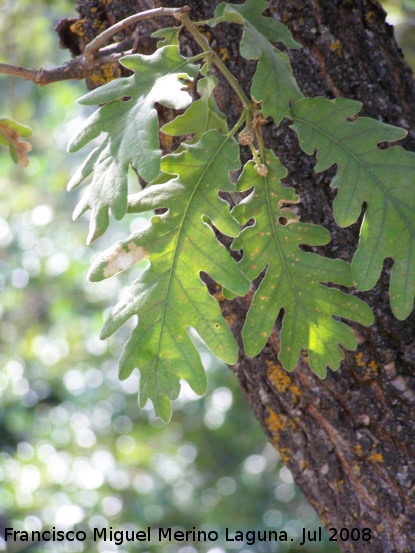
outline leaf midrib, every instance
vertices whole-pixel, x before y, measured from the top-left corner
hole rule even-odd
[[[174,248],[173,259],[170,272],[168,279],[168,286],[167,286],[162,308],[162,313],[159,319],[162,321],[159,330],[159,334],[157,344],[157,358],[160,359],[159,353],[161,349],[161,343],[162,331],[164,326],[165,314],[167,309],[168,299],[171,289],[171,284],[179,256],[178,254],[179,250],[180,238],[184,231],[187,214],[194,199],[194,197],[207,172],[227,143],[233,137],[227,134],[221,145],[216,151],[205,168],[193,189],[192,193],[190,195],[189,200],[183,212],[182,221],[183,223],[177,227],[178,230]],[[156,362],[155,371],[158,372],[158,362]],[[190,153],[188,149],[186,153]],[[180,178],[179,174],[176,178]]]
[[[302,309],[306,320],[310,324],[314,319],[310,316],[305,304],[302,301],[298,293],[286,261],[282,245],[281,244],[276,227],[273,223],[273,216],[271,208],[271,204],[270,193],[268,182],[268,177],[264,177],[265,184],[266,204],[268,215],[269,220],[271,224],[272,231],[275,241],[277,245],[278,251],[283,267],[284,272],[286,273],[292,290],[298,306]],[[299,256],[301,256],[301,250],[299,250]],[[319,281],[318,282],[324,289],[325,287],[321,285]],[[299,224],[297,223],[291,223],[294,224]],[[321,341],[324,343],[324,340]],[[284,317],[288,315],[286,314]]]
[[[394,197],[390,194],[388,189],[372,170],[370,170],[370,166],[366,165],[357,154],[354,153],[350,148],[345,146],[339,139],[325,131],[324,129],[302,118],[293,116],[295,122],[299,122],[309,127],[318,133],[322,134],[329,142],[333,142],[353,158],[360,167],[366,172],[382,191],[384,196],[393,205],[400,215],[413,240],[415,236],[415,229],[412,229],[408,219],[401,211],[399,203],[395,201]],[[348,126],[353,126],[353,123],[347,122]],[[331,165],[338,162],[334,161]],[[316,149],[320,151],[321,147]],[[383,150],[376,149],[380,152]],[[337,187],[341,189],[341,186]]]

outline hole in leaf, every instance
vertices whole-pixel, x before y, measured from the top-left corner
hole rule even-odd
[[[287,221],[288,222],[286,217],[280,216],[279,218],[278,216],[277,222],[282,226],[283,226],[287,225]]]

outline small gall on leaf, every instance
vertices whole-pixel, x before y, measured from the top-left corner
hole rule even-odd
[[[239,134],[238,137],[238,141],[240,145],[247,146],[253,143],[255,136],[255,135],[254,131],[250,128],[245,127]]]
[[[258,174],[262,177],[266,177],[268,174],[268,169],[264,164],[260,163],[261,164],[255,165],[255,168]]]

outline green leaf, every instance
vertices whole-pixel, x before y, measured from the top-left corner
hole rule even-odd
[[[11,119],[0,118],[0,144],[9,148],[10,154],[15,163],[20,162],[25,168],[29,162],[26,153],[32,149],[32,145],[28,142],[21,139],[32,136],[32,131],[30,127],[21,124]]]
[[[169,420],[171,413],[170,401],[178,396],[180,378],[187,379],[196,393],[204,394],[206,384],[204,372],[197,352],[187,334],[188,327],[194,327],[211,350],[226,362],[232,364],[236,362],[238,349],[232,334],[222,316],[218,305],[200,279],[200,271],[207,273],[216,281],[238,295],[245,294],[249,287],[249,282],[226,250],[216,239],[212,224],[225,234],[236,237],[241,227],[230,214],[228,203],[218,197],[218,190],[233,191],[235,187],[229,180],[229,171],[237,170],[240,165],[237,145],[234,139],[213,130],[206,133],[196,144],[186,144],[182,152],[163,157],[162,170],[169,175],[177,175],[167,182],[150,185],[134,197],[130,210],[137,212],[168,207],[167,213],[153,217],[148,227],[114,246],[91,268],[90,279],[97,280],[108,277],[142,259],[149,259],[150,265],[114,309],[103,327],[102,338],[110,335],[135,313],[140,319],[127,343],[120,361],[120,378],[126,378],[137,366],[141,371],[140,390],[140,402],[143,406],[148,398],[152,399],[157,414],[165,420]]]
[[[298,48],[302,46],[294,40],[291,33],[285,25],[277,21],[272,18],[263,16],[262,12],[270,6],[266,0],[247,0],[243,5],[233,4],[225,2],[218,5],[214,12],[214,17],[207,23],[212,27],[219,23],[224,21],[237,23],[247,27],[242,38],[241,47],[242,52],[245,52],[245,48],[251,49],[255,47],[253,39],[254,35],[251,28],[255,28],[257,35],[261,35],[270,41],[283,43],[287,48]],[[261,50],[257,50],[257,57],[261,55]]]
[[[255,188],[232,212],[242,225],[255,218],[255,224],[244,229],[240,236],[234,240],[233,249],[243,249],[244,256],[239,265],[251,281],[264,270],[267,270],[254,296],[243,330],[243,339],[247,354],[253,357],[261,351],[272,331],[274,323],[281,310],[284,309],[281,337],[280,361],[287,370],[293,370],[296,366],[301,349],[308,348],[310,367],[320,376],[324,376],[328,364],[334,371],[339,365],[343,355],[339,344],[350,350],[356,349],[356,340],[350,328],[344,323],[334,319],[333,315],[367,324],[373,323],[373,315],[369,307],[357,298],[321,284],[329,282],[347,286],[352,286],[350,265],[342,260],[325,258],[316,254],[302,251],[300,245],[323,245],[330,241],[330,234],[321,226],[299,223],[291,210],[281,208],[280,203],[297,203],[297,197],[292,188],[283,187],[279,180],[288,174],[273,153],[266,150],[265,159],[269,171],[266,177],[259,176],[252,161],[248,162],[237,184],[239,192]]]
[[[410,175],[415,173],[415,154],[396,146],[381,150],[378,146],[379,142],[399,140],[406,135],[406,131],[371,119],[362,117],[353,122],[347,120],[360,110],[361,103],[341,98],[331,101],[321,98],[301,100],[294,105],[292,111],[295,122],[293,126],[299,137],[301,146],[306,153],[311,154],[317,149],[317,164],[315,168],[319,173],[336,163],[337,173],[330,186],[339,189],[334,204],[335,220],[343,227],[350,225],[359,217],[364,201],[366,206],[358,248],[352,263],[352,276],[360,290],[368,290],[375,285],[379,277],[386,257],[390,257],[394,260],[390,284],[390,303],[395,316],[403,320],[413,311],[415,291],[415,195]]]
[[[271,41],[284,43],[288,48],[296,48],[301,47],[293,38],[289,30],[281,23],[271,18],[262,16],[262,11],[268,7],[268,3],[263,0],[247,0],[244,4],[238,5],[223,3],[216,8],[214,16],[210,23],[212,26],[223,21],[238,23],[243,25],[244,29],[240,47],[241,55],[248,59],[259,60],[252,84],[251,95],[258,102],[263,102],[263,113],[266,117],[271,116],[277,126],[284,117],[290,117],[290,105],[292,101],[302,98],[302,94],[293,75],[288,56],[272,46]]]
[[[157,49],[162,47],[171,45],[179,47],[180,46],[178,34],[180,27],[168,27],[170,28],[165,28],[157,30],[150,35],[154,38],[159,38],[164,39],[157,42]]]
[[[217,79],[212,75],[208,71],[205,65],[201,72],[205,77],[199,80],[197,87],[200,98],[191,104],[184,114],[178,116],[170,122],[164,125],[161,129],[164,133],[174,136],[190,134],[194,134],[193,142],[197,142],[203,134],[209,130],[216,129],[224,133],[228,131],[227,119],[219,109],[214,98],[213,91],[217,84]]]
[[[170,108],[183,109],[191,103],[191,96],[183,88],[182,78],[191,79],[197,74],[199,68],[191,63],[180,54],[177,46],[165,46],[149,56],[141,55],[125,56],[121,61],[124,66],[134,71],[132,76],[115,80],[87,94],[79,100],[83,105],[106,104],[90,117],[71,140],[68,147],[69,151],[75,152],[102,133],[108,133],[101,145],[94,149],[72,178],[68,186],[70,190],[76,187],[90,174],[95,172],[87,195],[82,198],[75,211],[74,218],[78,217],[88,209],[92,210],[89,236],[86,242],[90,243],[104,233],[108,225],[108,210],[110,209],[116,219],[121,219],[125,214],[127,207],[127,176],[130,163],[144,180],[150,181],[156,178],[160,170],[161,152],[159,146],[157,113],[155,107],[156,101]]]

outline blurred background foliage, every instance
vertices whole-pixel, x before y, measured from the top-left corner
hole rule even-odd
[[[67,194],[66,185],[80,159],[65,152],[69,137],[88,112],[74,101],[86,91],[83,83],[58,83],[41,88],[20,79],[0,76],[0,114],[33,127],[32,148],[28,169],[14,165],[3,147],[0,154],[0,551],[6,551],[3,528],[38,530],[52,527],[84,529],[89,533],[91,528],[134,529],[171,526],[184,529],[286,530],[290,537],[301,536],[302,528],[317,529],[320,523],[261,430],[229,370],[204,353],[209,385],[205,398],[197,398],[186,385],[174,406],[173,421],[165,426],[153,417],[151,406],[141,411],[137,406],[138,374],[121,383],[117,376],[117,359],[129,331],[128,327],[106,342],[98,340],[105,310],[109,309],[131,280],[131,273],[100,283],[89,283],[85,278],[92,256],[146,221],[131,217],[120,223],[113,223],[109,233],[92,248],[85,247],[87,219],[72,223],[70,214],[77,202],[77,193]],[[62,17],[76,17],[73,0],[13,0],[0,2],[0,61],[33,68],[54,66],[68,58],[68,52],[59,50],[53,28]],[[326,542],[299,548],[295,543],[258,543],[253,546],[218,542],[211,544],[152,544],[116,545],[110,542],[71,542],[31,544],[7,543],[7,551],[68,552],[156,551],[161,547],[167,553],[279,552],[334,553],[339,550],[324,537]],[[415,60],[412,46],[415,0],[385,2],[400,40],[411,61]]]

